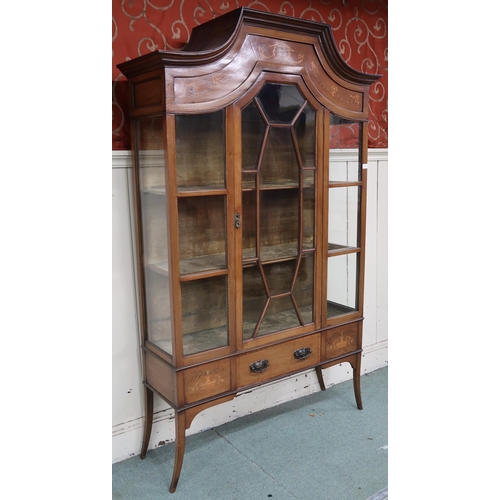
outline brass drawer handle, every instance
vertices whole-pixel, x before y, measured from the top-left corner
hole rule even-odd
[[[250,371],[253,373],[261,373],[265,371],[268,368],[269,364],[268,360],[263,359],[265,360],[260,360],[250,364]]]
[[[305,359],[310,356],[311,352],[311,349],[308,347],[303,347],[305,348],[296,349],[298,350],[294,351],[294,358],[298,360],[302,360]]]

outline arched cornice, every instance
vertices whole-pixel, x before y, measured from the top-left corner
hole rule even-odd
[[[197,112],[200,106],[207,110],[212,106],[220,107],[228,104],[249,88],[262,71],[301,74],[313,93],[331,111],[343,110],[354,119],[367,120],[368,87],[378,80],[381,76],[360,72],[350,67],[340,55],[328,24],[290,17],[242,7],[194,28],[189,42],[180,51],[157,51],[117,66],[131,80],[137,75],[165,69],[162,77],[167,88],[166,106],[175,112]]]

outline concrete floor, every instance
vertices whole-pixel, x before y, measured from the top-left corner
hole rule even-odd
[[[326,390],[243,417],[213,429],[187,437],[183,466],[176,492],[172,495],[168,491],[173,467],[174,443],[149,451],[145,460],[135,457],[112,465],[113,500],[155,500],[159,499],[186,500],[364,500],[383,500],[387,498],[388,470],[387,367],[360,377],[364,410],[358,410],[355,403],[352,380],[331,387]]]

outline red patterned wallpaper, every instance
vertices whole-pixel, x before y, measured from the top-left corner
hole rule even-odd
[[[180,48],[188,41],[193,27],[235,9],[243,6],[304,19],[320,21],[331,25],[333,37],[342,56],[351,67],[369,73],[382,75],[381,79],[373,85],[370,95],[369,148],[388,148],[387,72],[388,64],[388,0],[165,0],[112,0],[112,63],[113,99],[112,148],[116,150],[130,149],[125,77],[116,69],[116,64],[156,50],[175,50]]]

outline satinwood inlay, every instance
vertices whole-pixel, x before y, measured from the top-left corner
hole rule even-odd
[[[266,59],[275,59],[281,62],[291,62],[295,64],[298,64],[302,62],[304,58],[304,53],[299,53],[295,54],[297,51],[293,49],[287,44],[283,42],[278,41],[273,44],[269,45],[263,43],[258,46],[260,55]]]
[[[309,68],[310,72],[309,74],[315,77],[314,79],[315,83],[319,84],[329,95],[335,99],[337,99],[346,104],[355,104],[356,108],[361,107],[361,94],[355,93],[350,92],[343,88],[333,84],[329,85],[330,86],[325,85],[320,77],[320,72],[315,62],[311,61]]]
[[[356,350],[357,344],[358,327],[357,326],[350,326],[334,329],[328,332],[326,339],[326,348],[328,357],[332,357]]]

